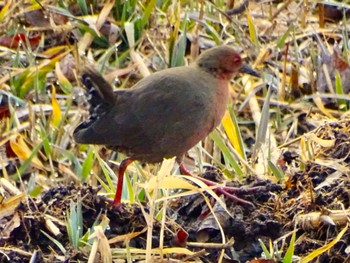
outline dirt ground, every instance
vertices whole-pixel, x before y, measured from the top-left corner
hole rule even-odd
[[[246,262],[261,257],[262,249],[259,239],[267,246],[272,239],[276,242],[275,246],[283,250],[289,244],[292,232],[296,231],[298,237],[295,243],[295,255],[306,255],[326,242],[331,242],[347,224],[349,211],[344,208],[349,207],[350,187],[349,174],[335,168],[336,160],[343,160],[346,165],[350,162],[348,139],[350,127],[349,119],[325,124],[311,133],[323,140],[334,140],[334,145],[322,146],[318,144],[319,140],[315,140],[314,146],[321,161],[307,164],[303,169],[289,175],[289,181],[284,185],[273,183],[267,180],[247,179],[243,182],[231,182],[228,186],[237,187],[236,196],[250,203],[238,204],[227,198],[223,199],[227,207],[227,212],[211,198],[214,212],[224,231],[226,240],[234,240],[233,246],[224,247],[218,225],[202,195],[198,194],[173,200],[169,204],[164,235],[164,247],[183,246],[199,254],[192,257],[177,255],[176,260],[203,262],[217,262],[222,247],[229,258],[222,262]],[[0,224],[1,237],[0,241],[1,253],[1,262],[30,262],[32,254],[27,251],[37,251],[36,262],[85,262],[88,255],[71,247],[67,235],[65,225],[57,222],[64,222],[71,202],[81,199],[84,231],[92,227],[97,218],[104,216],[109,219],[109,228],[104,232],[107,238],[134,232],[140,233],[129,241],[129,245],[136,248],[146,248],[146,234],[144,230],[147,226],[142,210],[141,205],[122,204],[118,207],[113,207],[108,199],[98,194],[99,190],[85,184],[78,186],[73,183],[71,185],[52,188],[39,198],[25,198],[13,209],[11,214],[2,218]],[[317,262],[349,262],[348,248],[350,244],[350,235],[347,231],[336,244],[320,256]],[[60,234],[55,237],[69,253],[64,260],[54,253],[56,244],[41,231],[49,231],[48,220],[52,221],[59,229]],[[281,158],[281,165],[294,166],[298,156],[290,152],[286,152]],[[221,177],[216,169],[208,168],[203,177],[214,181]],[[156,221],[153,228],[154,233],[153,247],[159,246],[160,222]],[[123,242],[111,243],[111,247],[123,247]],[[210,247],[210,244],[223,245],[220,247]],[[331,166],[327,159],[333,161]]]

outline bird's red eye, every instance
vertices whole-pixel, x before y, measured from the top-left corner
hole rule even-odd
[[[236,64],[242,63],[241,62],[242,60],[240,56],[239,55],[235,55],[233,58],[233,62]]]

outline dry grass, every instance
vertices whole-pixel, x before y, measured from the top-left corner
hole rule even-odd
[[[233,1],[103,1],[3,1],[0,16],[0,55],[2,72],[0,78],[0,163],[1,171],[0,192],[2,199],[0,210],[0,249],[2,262],[26,262],[30,260],[77,260],[93,262],[111,262],[117,259],[136,262],[205,262],[214,247],[216,261],[225,262],[224,256],[232,245],[228,240],[232,235],[222,223],[229,220],[222,214],[234,215],[232,204],[227,206],[212,190],[196,179],[178,176],[172,160],[166,160],[160,165],[146,166],[136,163],[129,167],[122,199],[138,206],[131,214],[140,218],[140,225],[147,227],[138,231],[136,226],[126,233],[107,233],[113,220],[121,214],[109,211],[110,207],[101,205],[108,213],[95,213],[87,230],[85,218],[90,216],[78,211],[100,204],[96,196],[113,197],[115,175],[111,164],[119,164],[124,157],[97,146],[76,144],[72,138],[73,129],[88,116],[86,98],[80,83],[80,74],[85,64],[92,64],[105,74],[107,80],[123,88],[131,87],[136,81],[158,70],[190,63],[196,58],[201,50],[218,45],[231,45],[237,48],[251,65],[264,76],[259,81],[243,75],[231,83],[231,104],[220,128],[189,154],[195,159],[194,173],[202,173],[207,165],[218,166],[225,176],[225,182],[232,179],[247,180],[251,177],[281,186],[283,192],[274,193],[267,203],[256,202],[257,207],[249,216],[254,219],[269,210],[278,222],[285,222],[286,231],[274,240],[274,246],[264,250],[266,256],[286,262],[308,261],[313,255],[319,256],[327,250],[334,261],[348,260],[349,236],[347,232],[349,200],[348,126],[348,114],[350,85],[348,79],[348,22],[345,16],[334,22],[328,22],[330,7],[316,4],[322,1],[251,1],[248,6],[228,11],[226,5]],[[218,239],[208,241],[217,243],[208,248],[202,243],[203,250],[180,248],[164,240],[185,226],[174,215],[174,206],[186,206],[180,200],[199,192],[204,196],[203,203],[214,217],[211,222],[218,223]],[[25,244],[14,241],[12,234],[19,225],[25,225],[23,217],[46,222],[38,225],[37,234],[45,232],[50,248],[44,251],[33,239],[28,228]],[[306,216],[300,224],[300,214],[319,211],[324,216],[317,228],[312,230],[302,230],[304,225],[313,225]],[[335,222],[327,217],[328,209],[344,212],[345,219],[327,234],[326,228]],[[34,201],[47,197],[49,192],[51,200],[67,199],[43,209]],[[145,233],[144,248],[135,249],[132,239]],[[309,239],[318,240],[308,249],[300,249]],[[224,212],[211,204],[210,197],[224,208]],[[333,6],[349,9],[349,5],[332,2]],[[337,181],[327,181],[324,177],[337,175]],[[336,48],[340,57],[330,56]],[[155,238],[159,241],[157,246],[151,245]],[[328,194],[319,202],[324,190]],[[264,237],[266,246],[270,237]],[[294,229],[295,217],[299,220]]]

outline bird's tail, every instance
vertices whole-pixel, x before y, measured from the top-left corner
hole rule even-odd
[[[86,87],[89,92],[89,98],[88,100],[90,104],[90,111],[89,109],[91,115],[97,115],[102,114],[115,104],[115,97],[113,91],[113,87],[105,80],[101,74],[96,71],[93,67],[89,66],[84,69],[82,77],[82,84]]]
[[[115,96],[113,92],[113,88],[93,67],[89,66],[84,69],[82,76],[82,83],[89,92],[89,96],[88,101],[90,105],[89,111],[90,113],[90,117],[76,128],[73,133],[73,136],[76,142],[81,143],[97,143],[100,139],[99,135],[95,133],[94,129],[90,127],[100,118],[105,114],[108,113],[113,106],[115,102]]]

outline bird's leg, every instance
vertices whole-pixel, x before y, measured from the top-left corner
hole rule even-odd
[[[123,184],[124,174],[127,168],[134,160],[130,158],[127,158],[122,161],[119,166],[118,176],[118,180],[117,184],[115,197],[113,202],[113,206],[118,206],[121,202],[122,190]]]
[[[179,163],[179,168],[180,172],[182,175],[186,175],[193,176],[193,175],[185,166],[183,162]]]
[[[237,197],[232,193],[243,192],[255,192],[259,190],[255,188],[244,190],[239,189],[241,188],[222,186],[216,187],[218,188],[213,189],[218,195],[222,194],[227,197],[231,199],[234,203],[242,205],[251,206],[255,206],[250,202],[245,200]],[[212,181],[193,175],[184,165],[182,161],[179,165],[180,173],[186,175],[192,176],[202,181],[208,186],[215,186],[218,184]]]

